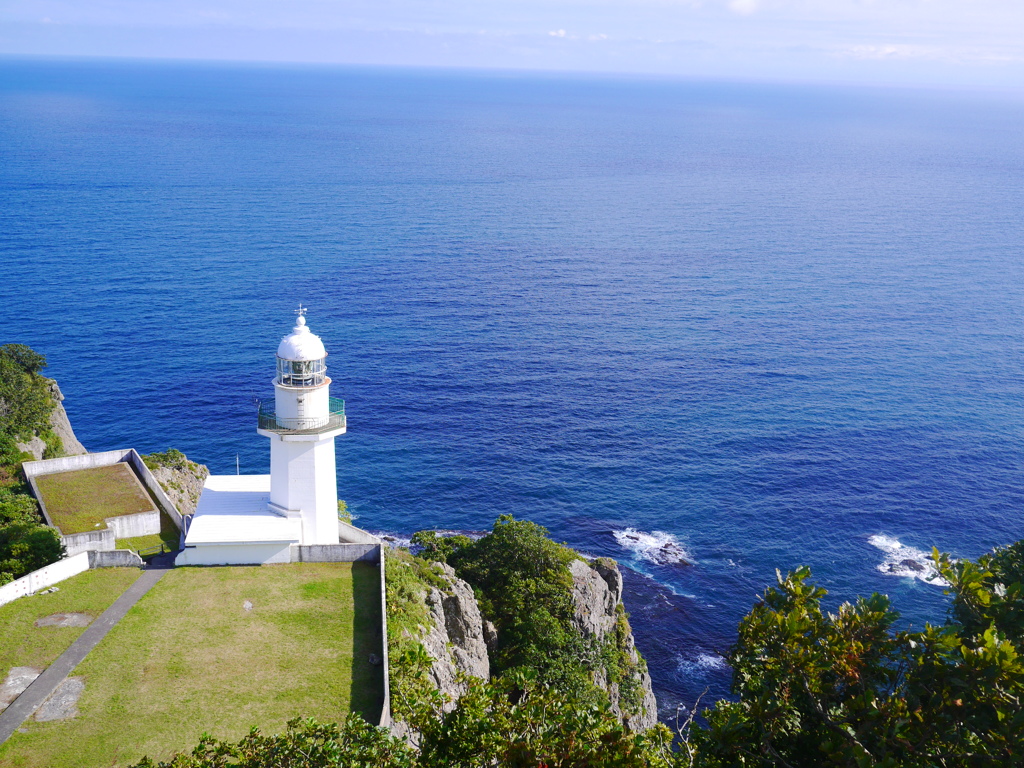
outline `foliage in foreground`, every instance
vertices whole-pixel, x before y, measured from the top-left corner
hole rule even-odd
[[[63,550],[59,534],[45,525],[34,498],[30,495],[21,471],[21,463],[34,458],[31,454],[20,450],[15,444],[39,435],[46,444],[45,457],[61,455],[63,449],[59,437],[50,430],[49,418],[55,406],[48,379],[39,374],[46,365],[45,358],[25,345],[7,344],[0,347],[0,586],[61,558]]]
[[[840,607],[836,614],[823,613],[820,603],[826,591],[808,582],[809,571],[804,567],[779,580],[740,624],[739,639],[731,655],[737,701],[720,703],[707,714],[708,728],[691,728],[683,753],[693,766],[792,766],[896,766],[907,768],[942,766],[1024,766],[1024,541],[982,557],[977,564],[935,555],[940,572],[950,584],[953,602],[950,620],[942,627],[927,626],[921,631],[893,630],[898,617],[887,597],[877,594]]]
[[[495,682],[470,681],[468,691],[447,714],[437,691],[411,697],[408,720],[421,734],[420,749],[415,752],[387,733],[351,716],[341,727],[293,721],[282,736],[264,737],[256,731],[236,746],[206,739],[193,754],[162,765],[177,768],[377,766],[389,767],[563,766],[685,768],[817,768],[821,767],[948,768],[1024,765],[1024,540],[981,557],[977,563],[934,556],[953,598],[949,622],[913,631],[895,629],[898,617],[885,596],[876,595],[840,606],[835,615],[821,610],[825,591],[812,583],[807,568],[782,576],[742,622],[730,659],[734,670],[734,701],[723,701],[705,712],[706,726],[689,721],[672,752],[668,730],[661,725],[640,735],[627,732],[607,707],[567,690],[548,686],[517,669]]]
[[[552,688],[538,685],[525,676],[513,676],[503,683],[493,684],[473,680],[453,711],[445,714],[423,701],[419,750],[413,750],[403,741],[351,714],[341,726],[291,720],[285,733],[266,737],[256,729],[235,745],[205,736],[191,754],[175,756],[170,762],[141,761],[134,768],[324,768],[339,766],[374,766],[380,768],[477,768],[481,766],[537,767],[604,766],[619,768],[669,768],[673,763],[670,731],[662,725],[641,734],[630,733],[606,707],[574,700]]]

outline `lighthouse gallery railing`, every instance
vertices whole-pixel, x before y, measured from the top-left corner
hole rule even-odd
[[[286,432],[296,434],[314,434],[346,427],[345,403],[342,399],[331,397],[329,401],[329,413],[328,417],[312,418],[278,418],[272,407],[267,405],[261,405],[258,412],[258,428],[264,430],[275,432]]]

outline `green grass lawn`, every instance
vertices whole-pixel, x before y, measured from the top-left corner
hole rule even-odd
[[[64,722],[27,723],[27,733],[17,733],[0,748],[0,764],[8,768],[84,768],[133,764],[145,755],[166,760],[173,752],[192,748],[204,731],[223,739],[239,740],[254,724],[269,733],[281,731],[291,716],[311,716],[324,721],[337,721],[354,709],[374,722],[379,718],[383,681],[382,668],[369,665],[369,653],[381,653],[379,575],[375,564],[292,564],[275,566],[180,568],[169,572],[108,635],[73,673],[85,678],[85,690],[79,702],[80,717]]]
[[[161,533],[116,540],[115,544],[117,549],[129,549],[135,551],[146,549],[163,543],[171,551],[177,550],[180,540],[180,532],[169,516],[162,512],[160,513]]]
[[[97,617],[141,575],[138,568],[106,568],[86,571],[57,584],[59,592],[26,596],[0,607],[0,679],[4,678],[13,666],[29,666],[44,668],[54,661],[85,629],[80,627],[34,627],[35,620],[56,613],[82,612]]]
[[[64,534],[80,533],[105,528],[104,518],[151,511],[157,509],[144,487],[126,463],[118,463],[113,465],[38,476],[35,480],[53,524]]]

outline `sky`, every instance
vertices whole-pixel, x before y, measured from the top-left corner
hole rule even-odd
[[[688,78],[825,82],[1024,90],[1024,0],[0,0],[0,55],[91,56],[484,68],[654,74]]]

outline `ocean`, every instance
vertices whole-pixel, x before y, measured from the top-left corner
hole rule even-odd
[[[46,355],[78,437],[90,450],[178,448],[216,473],[268,472],[268,444],[256,434],[255,399],[271,397],[275,345],[291,328],[299,301],[327,347],[333,395],[346,399],[350,432],[337,440],[339,491],[361,526],[403,539],[422,527],[484,532],[501,513],[532,520],[583,553],[615,557],[625,568],[626,603],[666,721],[704,692],[704,704],[729,693],[727,654],[739,621],[779,570],[808,565],[834,605],[874,591],[888,592],[907,626],[944,621],[947,598],[927,567],[931,547],[969,558],[1023,537],[1024,255],[1024,97],[1013,95],[520,73],[6,58],[0,64],[0,343],[25,342]]]

